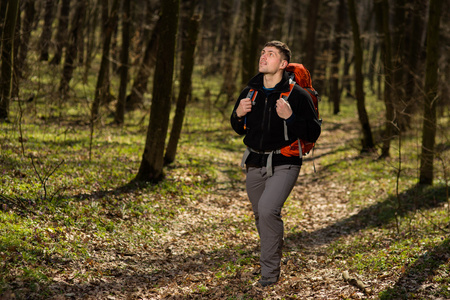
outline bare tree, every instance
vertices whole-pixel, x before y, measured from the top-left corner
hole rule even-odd
[[[349,17],[350,17],[353,30],[353,41],[354,45],[355,65],[355,91],[357,102],[357,107],[359,120],[362,127],[363,138],[362,141],[362,148],[361,152],[373,151],[374,145],[372,133],[367,112],[365,106],[365,98],[363,84],[364,78],[362,72],[363,56],[360,38],[359,27],[356,13],[355,0],[349,0],[347,1],[349,12]]]
[[[70,0],[62,0],[57,31],[55,45],[56,43],[56,50],[53,58],[50,63],[53,64],[59,65],[61,61],[63,50],[67,43],[67,36],[69,20],[70,4]]]
[[[5,23],[2,34],[1,65],[0,94],[0,120],[8,120],[12,81],[13,59],[14,40],[15,28],[17,19],[19,12],[19,0],[10,0],[7,5],[6,10]]]
[[[173,121],[171,132],[164,159],[165,164],[171,164],[175,159],[178,143],[180,137],[185,114],[185,109],[188,98],[191,94],[192,78],[191,79],[194,66],[195,56],[194,58],[196,43],[197,45],[197,38],[199,30],[199,16],[194,14],[190,19],[186,27],[186,35],[182,40],[182,50],[180,84],[179,94],[178,96],[175,114]]]
[[[131,36],[131,32],[130,28],[131,24],[131,1],[123,1],[122,26],[122,41],[121,64],[119,68],[120,80],[119,94],[117,102],[115,118],[115,122],[118,124],[123,124],[124,122],[126,96],[126,92],[128,80],[129,60],[129,51]]]
[[[156,182],[163,179],[164,151],[169,121],[172,93],[172,78],[174,69],[175,47],[178,23],[179,7],[179,0],[168,0],[161,2],[161,26],[158,35],[157,59],[155,68],[154,81],[150,118],[145,147],[139,171],[134,180]]]
[[[438,101],[439,100],[437,91],[438,87],[438,74],[439,46],[440,42],[439,38],[440,26],[440,21],[443,2],[439,0],[430,0],[429,17],[427,31],[427,51],[426,68],[424,92],[425,92],[424,110],[422,140],[422,148],[420,168],[420,175],[419,184],[432,185],[433,181],[433,166],[436,130],[436,109]]]
[[[311,76],[314,76],[315,66],[315,60],[316,50],[315,46],[316,42],[316,37],[317,21],[319,17],[320,0],[310,0],[308,8],[308,13],[306,33],[304,44],[308,46],[304,48],[305,50],[305,56],[303,60],[303,64],[307,67],[311,74]]]
[[[45,4],[45,8],[44,23],[39,43],[40,57],[40,61],[47,61],[49,57],[49,47],[51,42],[52,32],[52,26],[54,19],[54,7],[57,3],[57,1],[51,0],[46,0]]]

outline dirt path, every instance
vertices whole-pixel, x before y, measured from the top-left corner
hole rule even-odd
[[[285,224],[285,242],[281,281],[273,287],[262,289],[256,285],[259,255],[258,237],[253,222],[253,216],[244,188],[244,176],[239,183],[227,177],[227,167],[219,168],[219,177],[213,190],[194,199],[166,199],[160,203],[166,208],[183,209],[176,217],[161,224],[159,229],[143,227],[139,224],[129,224],[130,230],[147,232],[139,243],[126,243],[126,237],[116,241],[85,236],[90,245],[91,258],[88,262],[67,263],[59,262],[68,272],[55,272],[50,288],[56,295],[52,299],[339,299],[346,297],[372,299],[344,281],[340,265],[327,253],[330,243],[336,238],[347,234],[348,221],[353,212],[347,208],[348,188],[340,183],[338,177],[323,176],[324,168],[321,164],[321,158],[334,151],[355,133],[341,124],[327,124],[334,130],[325,129],[314,155],[317,174],[312,172],[313,162],[306,159],[300,177],[283,212]],[[231,160],[237,168],[241,154],[234,153],[221,159]],[[82,277],[88,271],[98,276]]]

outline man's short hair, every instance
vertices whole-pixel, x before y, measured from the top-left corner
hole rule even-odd
[[[291,51],[287,45],[281,41],[273,40],[274,41],[267,42],[264,47],[274,47],[278,49],[285,60],[289,63],[290,63],[291,55]]]

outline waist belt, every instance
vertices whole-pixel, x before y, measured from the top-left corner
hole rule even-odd
[[[271,177],[273,174],[273,168],[272,164],[273,154],[281,154],[281,153],[280,149],[276,150],[268,151],[260,151],[247,147],[243,155],[241,163],[241,167],[244,168],[245,164],[246,161],[251,152],[259,154],[263,154],[268,155],[266,166],[268,176]]]

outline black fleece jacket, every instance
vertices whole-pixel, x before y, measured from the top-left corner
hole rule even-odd
[[[263,74],[259,73],[249,81],[248,85],[241,93],[234,107],[230,120],[233,129],[240,135],[245,135],[244,140],[245,145],[257,151],[267,151],[276,150],[288,145],[295,141],[299,138],[306,141],[315,142],[321,133],[321,125],[317,115],[311,98],[308,92],[296,84],[288,99],[288,101],[292,109],[293,115],[285,121],[288,129],[288,140],[285,139],[284,130],[284,120],[278,116],[275,106],[276,102],[280,97],[281,93],[290,91],[289,78],[286,72],[285,72],[280,82],[275,86],[274,91],[267,96],[263,88]],[[257,90],[257,95],[253,103],[251,112],[239,119],[235,113],[241,99],[246,98],[250,89]],[[301,165],[301,157],[286,157],[281,154],[273,156],[273,166],[285,164],[292,164]],[[246,163],[253,166],[265,166],[268,155],[263,155],[255,153],[251,153]],[[247,126],[244,130],[244,122]]]

